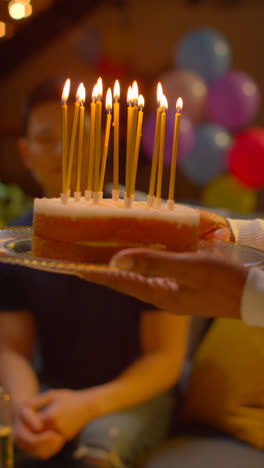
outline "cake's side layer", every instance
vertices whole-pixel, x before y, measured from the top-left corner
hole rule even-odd
[[[48,258],[59,260],[96,264],[104,264],[108,263],[114,254],[124,249],[134,247],[145,247],[161,249],[166,249],[166,247],[160,244],[133,244],[125,243],[121,244],[113,243],[106,244],[86,243],[78,243],[62,241],[51,239],[45,239],[38,236],[34,235],[32,241],[32,254],[37,257]],[[179,246],[173,249],[179,252],[189,250],[193,250],[195,247],[181,249]]]
[[[156,219],[130,218],[125,219],[96,217],[97,218],[77,218],[74,220],[70,218],[55,216],[47,216],[43,214],[34,213],[33,234],[44,239],[55,240],[74,243],[75,242],[115,242],[125,244],[137,244],[141,245],[158,244],[162,244],[169,250],[196,250],[199,234],[199,225],[186,225],[175,220],[174,223],[163,220]]]
[[[44,239],[38,236],[34,235],[32,241],[32,254],[37,257],[54,259],[59,260],[95,264],[105,264],[109,262],[112,256],[120,250],[120,246],[103,246],[85,245],[74,243],[54,240]]]

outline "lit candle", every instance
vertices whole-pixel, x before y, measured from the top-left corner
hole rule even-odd
[[[166,117],[166,113],[168,106],[167,100],[164,94],[161,99],[161,107],[162,111],[161,118],[160,139],[159,150],[158,171],[157,179],[156,198],[156,202],[155,200],[156,207],[159,207],[161,202],[162,177],[163,169],[163,157],[164,151],[165,131]]]
[[[118,185],[119,187],[119,109],[120,87],[119,82],[117,79],[114,86],[114,99],[113,110],[114,114],[113,116],[114,138],[114,147],[113,170],[113,190],[112,194],[114,199],[119,199]]]
[[[68,131],[67,107],[67,104],[69,96],[70,88],[70,79],[68,78],[65,83],[61,99],[62,107],[62,192],[65,196],[66,195],[67,185],[66,181],[67,173],[67,144],[68,134],[67,129]]]
[[[176,106],[175,121],[174,130],[173,143],[171,163],[170,174],[169,190],[168,201],[168,208],[173,210],[174,204],[175,181],[176,174],[176,170],[177,154],[178,141],[180,122],[181,112],[183,105],[182,97],[177,99]]]
[[[67,181],[67,190],[70,190],[72,172],[72,168],[74,152],[75,143],[77,127],[79,111],[80,104],[79,100],[80,92],[83,86],[83,83],[81,83],[78,88],[77,91],[76,96],[74,113],[72,129],[71,141],[70,145],[69,160],[68,164]]]
[[[83,137],[84,114],[85,109],[84,106],[86,94],[84,85],[82,86],[80,90],[79,100],[80,106],[80,111],[79,130],[79,134],[78,151],[77,168],[76,187],[75,200],[78,201],[80,200],[80,193],[81,171],[82,159]]]
[[[89,148],[88,171],[88,178],[87,189],[85,193],[85,198],[88,202],[91,199],[92,195],[92,184],[93,180],[94,162],[94,150],[95,144],[94,146],[95,132],[95,114],[96,104],[97,88],[97,84],[96,84],[93,89],[90,107],[90,131]]]
[[[129,201],[131,197],[132,179],[132,174],[134,162],[135,147],[136,141],[137,122],[138,118],[138,86],[135,80],[132,87],[132,100],[133,104],[131,112],[131,129],[129,141],[128,164],[128,176],[127,181],[125,199],[126,197]],[[128,201],[125,206],[129,206],[132,202]]]
[[[131,194],[134,195],[135,189],[136,178],[138,162],[140,143],[142,131],[143,115],[144,103],[144,99],[142,95],[139,95],[138,102],[138,110],[139,108],[138,115],[137,129],[136,138],[135,153],[134,157],[134,161],[132,177],[132,183]]]
[[[100,159],[100,150],[101,128],[102,106],[102,80],[100,77],[97,82],[97,98],[96,102],[95,123],[95,149],[94,172],[94,192],[99,192],[99,181]]]
[[[133,96],[132,92],[132,88],[133,87],[129,86],[127,96],[127,129],[126,148],[126,171],[125,182],[125,186],[127,186],[128,176],[129,166],[128,161],[129,163],[129,150],[130,146],[131,126],[132,108]]]
[[[157,88],[157,106],[158,104],[156,115],[156,123],[155,128],[154,143],[152,156],[152,160],[149,189],[147,200],[149,206],[152,206],[154,200],[154,196],[156,177],[157,170],[158,154],[160,137],[161,115],[162,110],[161,107],[161,100],[163,93],[161,83],[158,83]]]
[[[100,179],[99,190],[101,192],[103,192],[103,188],[105,172],[107,158],[109,142],[110,130],[111,126],[112,112],[112,93],[110,88],[109,88],[106,95],[106,110],[107,114],[106,121],[106,127],[105,132],[104,147],[102,160],[101,167]]]

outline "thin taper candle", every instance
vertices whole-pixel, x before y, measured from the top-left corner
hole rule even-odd
[[[95,121],[95,149],[94,172],[94,192],[99,192],[99,180],[100,162],[101,132],[102,105],[101,98],[102,100],[102,80],[103,79],[99,78],[97,84],[97,93],[98,91],[96,104]]]
[[[156,115],[156,119],[154,139],[154,144],[153,148],[152,159],[150,179],[148,195],[151,199],[154,195],[157,169],[158,156],[160,136],[161,116],[162,110],[160,106],[161,98],[163,94],[161,83],[158,83],[157,88],[157,103],[158,105]]]
[[[173,201],[174,201],[175,185],[176,170],[177,154],[178,141],[180,124],[181,111],[183,104],[182,100],[183,99],[179,98],[176,103],[176,108],[175,121],[174,130],[173,145],[172,152],[171,165],[170,172],[169,191],[168,200]]]
[[[138,162],[140,143],[142,132],[143,115],[144,103],[144,99],[142,95],[140,95],[138,99],[138,109],[139,107],[138,115],[137,130],[136,137],[136,141],[134,158],[133,169],[131,187],[131,194],[134,195],[135,189],[136,178],[137,172]]]
[[[70,144],[70,148],[68,164],[67,179],[67,190],[70,190],[72,171],[72,167],[74,154],[74,150],[76,137],[77,128],[79,112],[80,103],[79,101],[80,89],[82,88],[83,84],[82,82],[79,86],[77,91],[75,104],[73,121],[72,130],[71,140]]]
[[[106,109],[107,113],[106,124],[105,135],[104,144],[103,155],[102,159],[100,176],[99,191],[103,193],[103,188],[104,180],[106,165],[108,151],[109,141],[110,131],[111,127],[112,113],[112,95],[110,87],[107,92],[106,99]]]
[[[117,79],[114,86],[114,96],[113,113],[114,141],[114,147],[113,170],[113,189],[117,191],[118,190],[119,182],[119,109],[120,87],[119,82]]]
[[[127,183],[125,188],[126,190],[126,198],[131,198],[132,180],[132,176],[134,161],[135,150],[136,140],[137,125],[138,115],[138,87],[136,82],[134,80],[132,90],[132,96],[133,106],[131,112],[131,130],[129,142],[130,146],[128,150],[128,172]]]
[[[88,176],[87,191],[91,192],[92,190],[93,175],[94,167],[94,156],[95,140],[94,142],[95,136],[95,116],[96,102],[95,102],[97,94],[97,85],[95,85],[93,89],[92,96],[92,98],[90,106],[90,129],[89,150],[88,171]]]
[[[79,127],[79,131],[78,152],[77,167],[76,188],[76,193],[80,192],[81,176],[82,157],[83,143],[83,135],[84,117],[85,107],[84,109],[85,97],[85,90],[84,85],[81,90],[81,93],[79,98],[80,104],[80,112]]]
[[[62,104],[62,193],[66,195],[67,185],[67,162],[68,142],[68,127],[67,108],[67,104],[69,96],[70,86],[70,79],[68,78],[65,83],[63,91],[61,100]]]
[[[128,181],[129,161],[129,151],[130,145],[131,129],[131,125],[132,119],[131,121],[132,115],[132,88],[133,87],[129,86],[127,96],[127,127],[126,146],[126,169],[125,182],[125,186],[127,186]]]
[[[164,149],[165,135],[166,115],[166,111],[168,106],[166,97],[163,94],[161,101],[161,106],[162,110],[161,119],[160,140],[159,149],[158,172],[157,177],[156,200],[160,200],[161,198],[162,183],[163,167],[163,161]]]

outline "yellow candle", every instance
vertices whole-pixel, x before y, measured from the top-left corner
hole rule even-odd
[[[96,104],[95,102],[97,94],[97,85],[95,85],[93,89],[92,96],[92,98],[90,106],[90,129],[89,150],[88,171],[88,178],[87,189],[88,191],[92,191],[93,174],[94,168],[94,150],[95,144],[94,146],[95,132],[95,114]]]
[[[70,86],[70,79],[68,78],[65,83],[63,91],[61,100],[62,104],[62,193],[65,194],[67,189],[67,152],[68,134],[67,105],[68,100],[69,96]]]
[[[83,83],[81,83],[78,88],[76,95],[75,107],[74,112],[73,122],[71,139],[70,146],[69,158],[67,176],[67,190],[70,190],[72,172],[72,168],[74,152],[75,142],[76,137],[77,127],[79,112],[80,103],[79,101],[80,91],[83,87]]]
[[[131,129],[131,125],[132,119],[131,121],[132,115],[132,88],[133,87],[129,86],[127,96],[127,106],[128,104],[127,111],[127,129],[126,148],[126,169],[125,186],[127,187],[128,180],[129,164],[129,153],[130,143]]]
[[[142,95],[140,95],[138,99],[138,109],[139,107],[138,115],[137,130],[136,137],[136,141],[134,158],[133,171],[132,175],[131,194],[133,195],[135,191],[135,187],[137,170],[139,153],[140,143],[142,131],[143,115],[144,103],[144,99]]]
[[[154,196],[156,177],[157,168],[158,154],[160,137],[160,133],[161,117],[162,110],[160,106],[161,100],[163,93],[161,83],[158,83],[157,88],[157,101],[158,105],[156,115],[156,123],[155,128],[154,143],[152,157],[152,161],[150,179],[148,195],[152,198]]]
[[[168,107],[167,100],[165,96],[163,94],[161,101],[161,110],[162,108],[161,120],[160,139],[159,150],[158,171],[157,180],[156,197],[158,200],[161,199],[162,180],[163,168],[163,159],[164,149],[165,133],[166,115],[166,111]]]
[[[83,134],[84,117],[84,113],[85,109],[84,107],[85,99],[85,90],[84,86],[82,86],[79,99],[80,105],[80,113],[79,128],[79,132],[78,153],[77,167],[76,188],[76,192],[80,192],[81,173],[82,157]]]
[[[174,200],[175,185],[176,169],[177,153],[178,141],[180,122],[181,112],[183,104],[183,102],[181,98],[179,98],[176,103],[176,110],[175,119],[174,132],[173,143],[172,154],[171,163],[170,174],[169,191],[168,200]]]
[[[132,174],[134,162],[135,147],[136,141],[137,122],[138,118],[138,87],[136,82],[134,81],[132,88],[132,96],[133,106],[131,112],[131,130],[129,139],[128,158],[128,169],[127,176],[126,195],[127,199],[131,197],[132,181]]]
[[[106,126],[104,143],[104,147],[102,161],[101,167],[100,178],[99,191],[103,193],[103,188],[105,172],[107,158],[109,142],[110,130],[111,126],[112,112],[112,93],[110,88],[109,88],[106,95],[106,109],[107,113]]]
[[[114,190],[118,190],[119,180],[119,109],[120,87],[119,82],[117,79],[114,86],[114,103],[113,108],[114,114],[113,118],[114,136],[114,148],[113,169],[113,188]]]
[[[102,100],[102,80],[103,79],[99,78],[97,84],[97,96],[95,116],[95,149],[94,172],[94,192],[98,192],[99,190],[99,181],[100,161],[100,151],[101,129],[102,106],[101,98]]]

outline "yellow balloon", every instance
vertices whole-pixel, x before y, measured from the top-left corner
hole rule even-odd
[[[205,205],[209,207],[225,208],[237,213],[250,213],[256,209],[257,201],[257,192],[241,184],[239,181],[229,174],[226,174],[211,181],[204,189],[201,196],[201,202]]]

